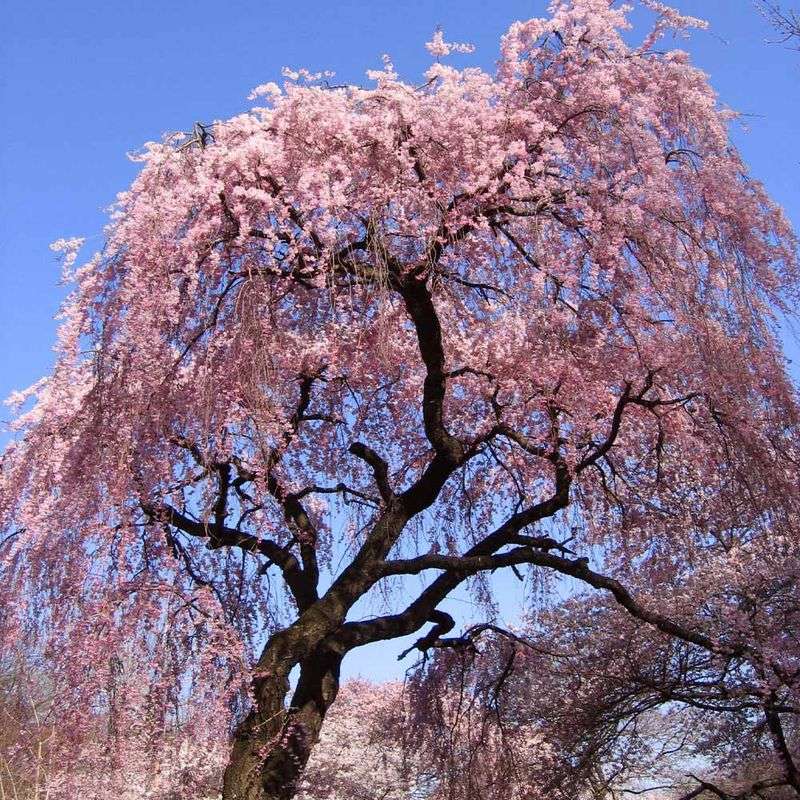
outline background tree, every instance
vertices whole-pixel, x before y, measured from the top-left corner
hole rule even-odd
[[[787,8],[771,0],[759,0],[757,5],[762,13],[779,34],[781,43],[789,43],[796,47],[800,46],[800,16],[797,11],[791,8]]]
[[[427,630],[416,643],[425,654],[456,626],[439,604],[463,584],[491,610],[490,573],[505,568],[540,567],[608,594],[638,622],[697,649],[718,669],[742,662],[777,741],[786,738],[783,697],[797,691],[796,655],[766,604],[764,636],[751,639],[746,607],[731,594],[749,554],[792,552],[797,540],[798,408],[777,339],[775,319],[797,301],[798,267],[793,232],[728,142],[727,122],[705,78],[680,50],[660,54],[652,48],[666,30],[699,24],[652,0],[656,26],[637,48],[623,41],[627,13],[600,0],[553,3],[550,18],[517,23],[505,35],[496,74],[439,64],[455,48],[438,32],[427,46],[437,60],[419,88],[400,81],[388,57],[370,89],[318,85],[319,76],[288,71],[285,89],[267,83],[254,91],[266,106],[146,148],[140,177],[118,199],[103,250],[75,272],[52,376],[19,396],[18,436],[2,457],[0,643],[34,639],[53,667],[61,735],[51,743],[58,764],[80,763],[78,774],[65,769],[59,792],[75,797],[75,780],[96,779],[91,794],[114,796],[141,764],[164,764],[147,790],[152,797],[196,795],[234,734],[222,788],[225,800],[292,798],[338,689],[341,660],[355,647]],[[800,779],[789,747],[777,747],[784,782],[797,793]],[[575,608],[575,629],[604,636],[591,604]],[[390,606],[377,616],[361,616],[359,602],[378,595]],[[71,271],[80,241],[59,242]],[[491,767],[504,781],[508,758]],[[98,719],[108,721],[98,747]],[[710,576],[717,594],[702,594]]]
[[[305,800],[404,800],[410,798],[430,796],[439,782],[428,739],[418,737],[419,730],[411,729],[409,695],[400,681],[377,684],[361,680],[352,680],[343,684],[323,728],[320,739],[313,752],[303,776],[298,798]]]
[[[49,744],[54,732],[52,693],[42,675],[17,652],[7,650],[0,658],[0,800],[45,800],[49,795],[50,756]]]
[[[409,688],[417,714],[411,725],[420,732],[411,740],[437,742],[445,762],[453,764],[454,770],[439,769],[437,790],[447,797],[458,797],[486,775],[515,775],[511,787],[500,787],[499,795],[513,793],[515,787],[535,787],[530,796],[612,798],[631,794],[654,797],[785,798],[797,796],[791,773],[799,742],[796,693],[781,687],[771,696],[745,658],[716,659],[704,649],[636,624],[610,602],[602,604],[589,595],[557,605],[524,631],[514,633],[491,626],[476,626],[463,636],[442,641],[436,657],[415,674]],[[467,730],[472,738],[472,758],[462,757],[468,736],[451,723],[455,709],[470,720]],[[485,770],[482,761],[488,751],[511,761],[504,770]],[[515,756],[515,749],[532,741],[540,743],[533,764]],[[796,641],[795,611],[789,613],[787,640]],[[501,746],[479,733],[488,727],[497,731]],[[484,790],[476,796],[494,796]]]

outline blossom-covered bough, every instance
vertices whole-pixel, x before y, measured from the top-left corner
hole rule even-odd
[[[797,604],[798,408],[777,339],[775,320],[797,300],[796,242],[788,225],[728,142],[729,115],[683,52],[652,49],[664,31],[697,23],[649,0],[658,22],[640,47],[625,44],[626,10],[598,0],[553,3],[550,17],[514,24],[504,36],[496,74],[438,63],[454,48],[437,33],[429,47],[437,59],[420,88],[400,81],[387,57],[371,89],[319,86],[307,72],[256,89],[266,106],[197,131],[189,140],[148,145],[141,173],[115,207],[104,250],[74,272],[75,289],[65,306],[54,373],[28,393],[3,460],[0,488],[0,647],[26,637],[49,665],[62,723],[50,744],[60,770],[52,797],[201,797],[225,763],[223,800],[292,798],[337,690],[342,659],[359,646],[420,632],[417,649],[440,647],[456,623],[439,605],[463,583],[484,597],[487,574],[502,568],[539,567],[603,592],[647,629],[700,649],[714,664],[745,664],[772,735],[782,783],[800,792],[800,776],[784,732],[786,715],[795,714],[799,662],[791,608]],[[383,612],[362,619],[359,600],[383,596]],[[749,605],[743,597],[753,575],[768,588]],[[572,622],[594,631],[591,603]]]

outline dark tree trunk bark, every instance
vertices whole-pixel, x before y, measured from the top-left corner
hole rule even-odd
[[[290,689],[288,675],[278,675],[254,682],[257,699],[257,707],[252,709],[236,731],[229,761],[224,774],[222,800],[260,800],[264,797],[262,789],[261,770],[264,761],[263,752],[279,737],[285,718],[285,699]]]
[[[325,716],[338,692],[342,654],[327,649],[315,651],[300,663],[300,675],[289,709],[284,706],[289,690],[288,675],[261,679],[254,682],[258,702],[236,733],[229,763],[224,776],[222,800],[291,800],[296,794],[302,774],[319,736]]]

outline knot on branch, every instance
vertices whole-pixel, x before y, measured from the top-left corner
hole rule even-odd
[[[428,621],[434,623],[433,628],[424,636],[419,639],[409,648],[404,651],[398,656],[398,660],[402,660],[415,649],[420,651],[427,658],[427,651],[434,647],[445,646],[441,637],[450,631],[455,627],[455,621],[449,613],[434,608],[427,616]]]

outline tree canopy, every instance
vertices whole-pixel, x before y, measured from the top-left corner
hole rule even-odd
[[[341,661],[354,647],[420,632],[416,650],[439,654],[421,667],[415,709],[448,692],[440,677],[490,629],[450,636],[457,624],[439,605],[463,585],[492,613],[490,574],[502,569],[543,571],[582,586],[525,636],[562,654],[552,667],[503,681],[519,690],[513,729],[528,732],[512,771],[503,738],[490,769],[522,798],[548,796],[543,772],[574,767],[569,748],[530,751],[555,723],[538,703],[574,694],[571,720],[591,734],[605,658],[621,696],[740,714],[756,735],[770,788],[800,793],[800,772],[792,754],[798,698],[798,408],[776,327],[798,300],[797,245],[792,230],[728,141],[729,113],[683,51],[655,49],[664,32],[702,24],[652,0],[643,3],[656,16],[652,31],[636,46],[626,42],[627,10],[602,0],[554,0],[549,18],[515,23],[504,36],[495,73],[441,63],[457,46],[437,32],[427,46],[435,60],[420,86],[402,81],[387,56],[369,88],[328,85],[323,76],[287,70],[283,89],[270,82],[254,90],[257,109],[145,147],[140,174],[115,204],[102,251],[74,270],[80,239],[59,242],[75,290],[65,304],[54,373],[16,399],[21,408],[0,476],[0,649],[24,639],[49,667],[60,721],[49,744],[61,769],[51,797],[201,797],[225,765],[223,800],[293,798],[338,689]],[[361,617],[358,602],[381,595],[386,612]],[[633,667],[615,649],[619,630],[636,650]],[[441,773],[426,791],[449,785]]]

